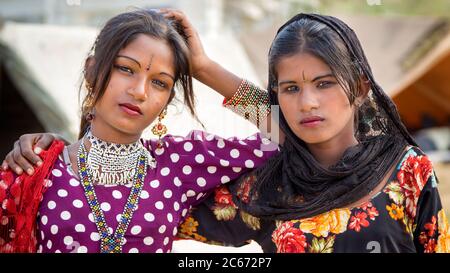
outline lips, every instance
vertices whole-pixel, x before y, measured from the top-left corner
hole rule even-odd
[[[324,118],[323,118],[319,116],[313,116],[305,118],[300,121],[301,124],[306,124],[315,123],[319,122],[324,121]]]
[[[121,103],[123,104],[119,104],[119,105],[123,110],[129,114],[134,115],[142,115],[142,112],[138,106],[128,103]]]

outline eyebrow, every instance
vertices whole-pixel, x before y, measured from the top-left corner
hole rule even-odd
[[[328,74],[321,75],[314,78],[311,82],[314,82],[320,79],[328,77],[333,77],[335,76],[331,73],[326,73]],[[293,84],[297,83],[296,81],[292,80],[289,80],[285,81],[279,82],[279,85],[289,84]]]
[[[175,80],[174,76],[171,75],[171,74],[164,72],[158,73],[161,75],[165,75],[169,77],[175,82]]]
[[[117,55],[117,58],[121,57],[124,58],[131,60],[138,64],[141,69],[141,66],[139,62],[133,58],[129,57],[130,56],[121,55]],[[171,74],[164,72],[158,73],[161,75],[165,75],[169,77],[175,82],[175,78]]]
[[[295,81],[290,80],[288,81],[283,81],[278,83],[278,85],[290,84],[294,84],[297,82]]]
[[[315,77],[312,81],[313,82],[314,82],[320,79],[328,77],[333,77],[335,76],[331,73],[327,73],[327,74]]]
[[[122,58],[126,58],[133,61],[138,64],[141,69],[141,64],[135,59],[128,56],[122,55],[117,55],[117,58],[122,57]]]

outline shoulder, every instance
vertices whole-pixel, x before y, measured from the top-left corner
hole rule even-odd
[[[142,144],[157,157],[158,157],[169,152],[169,154],[175,151],[178,153],[188,153],[194,150],[194,148],[203,145],[210,137],[206,132],[200,131],[190,131],[186,136],[167,134],[160,140],[152,138],[153,139],[141,139]]]
[[[410,146],[404,154],[397,166],[396,171],[397,171],[392,182],[388,185],[385,191],[394,202],[403,205],[407,213],[411,219],[415,219],[418,204],[420,197],[429,189],[436,187],[436,179],[433,170],[432,163],[423,151],[419,147]]]
[[[427,155],[418,147],[414,146],[408,146],[407,150],[397,166],[397,177],[400,183],[416,183],[419,188],[423,188],[428,180],[433,174],[433,166],[431,161]]]
[[[215,150],[224,150],[236,148],[248,149],[258,147],[260,150],[265,151],[277,152],[279,148],[277,144],[264,137],[259,133],[256,133],[245,138],[232,137],[226,138],[200,130],[192,130],[184,136],[168,134],[161,139],[161,144],[159,144],[160,141],[156,139],[142,140],[142,142],[146,148],[154,152],[157,156],[161,154],[165,151],[175,151],[184,154],[184,153],[201,152],[205,153],[209,151],[213,155]]]

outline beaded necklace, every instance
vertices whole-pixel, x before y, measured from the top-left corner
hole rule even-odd
[[[87,164],[87,160],[88,154],[85,148],[83,139],[81,142],[78,152],[78,170],[87,201],[93,214],[94,220],[100,235],[101,244],[100,249],[101,253],[122,253],[123,238],[138,204],[143,185],[144,179],[146,175],[146,168],[148,164],[148,157],[143,153],[138,157],[137,170],[135,173],[130,193],[126,203],[118,225],[113,234],[109,232],[108,226],[103,212],[100,207],[94,188],[92,181],[92,176],[89,171]]]

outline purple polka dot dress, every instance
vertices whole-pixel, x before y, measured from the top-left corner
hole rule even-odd
[[[149,252],[164,253],[171,251],[173,239],[177,232],[177,228],[187,215],[190,208],[202,200],[204,196],[218,186],[239,177],[243,173],[259,166],[278,151],[278,146],[258,134],[253,135],[245,139],[226,139],[200,131],[192,131],[187,137],[181,137],[168,135],[163,138],[163,147],[158,149],[156,140],[143,140],[144,145],[156,160],[156,168],[148,168],[137,209],[125,234],[122,250],[125,253]],[[100,252],[100,237],[92,214],[78,177],[60,156],[53,168],[48,189],[45,193],[38,212],[38,252],[48,253],[61,252],[96,253]],[[96,185],[95,191],[111,233],[117,226],[132,185]]]

